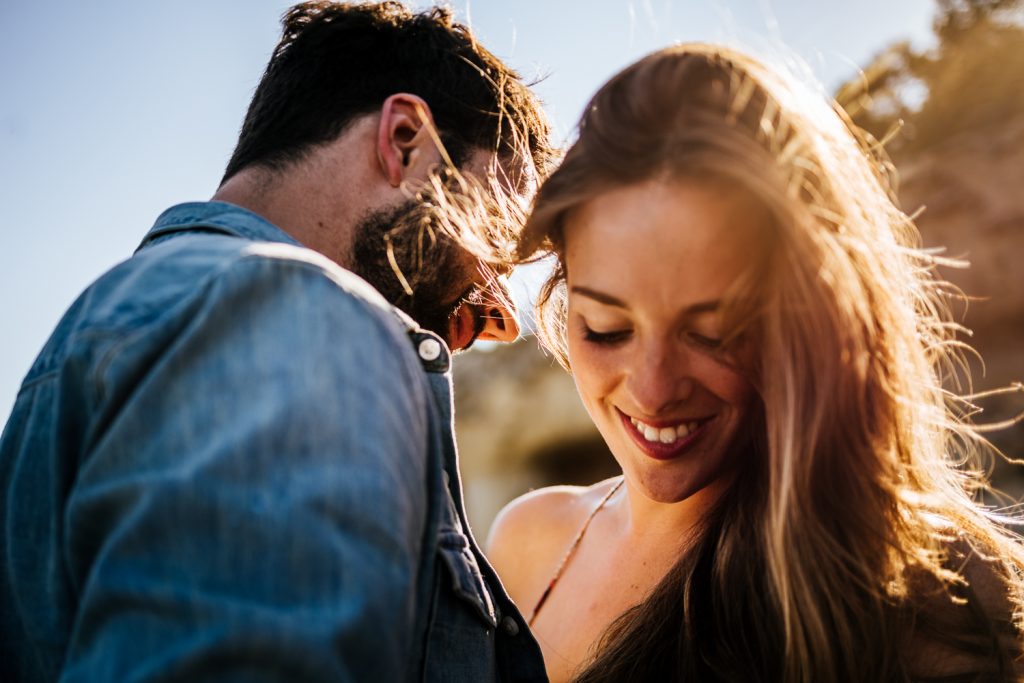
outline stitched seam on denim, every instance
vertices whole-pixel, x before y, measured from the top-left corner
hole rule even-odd
[[[37,385],[59,374],[59,368],[53,368],[42,373],[22,383],[16,396],[18,396]]]
[[[93,385],[96,391],[97,402],[104,400],[106,394],[103,376],[116,355],[129,343],[143,333],[150,331],[151,326],[176,314],[181,308],[186,308],[204,295],[216,277],[230,269],[237,261],[233,260],[208,273],[198,284],[194,289],[169,309],[164,309],[163,314],[149,319],[142,324],[130,330],[126,330],[109,342],[109,346],[96,364],[93,374]]]

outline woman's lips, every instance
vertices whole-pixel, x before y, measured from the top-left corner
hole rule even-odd
[[[678,420],[673,422],[661,421],[656,424],[644,423],[633,424],[635,419],[618,410],[621,421],[636,445],[647,455],[658,460],[671,460],[682,455],[708,431],[714,416],[690,420]],[[650,441],[642,430],[656,430],[665,437]]]

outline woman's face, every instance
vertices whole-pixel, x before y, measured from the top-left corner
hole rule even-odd
[[[740,275],[752,245],[749,212],[708,184],[656,180],[620,188],[600,195],[569,213],[565,222],[565,259],[568,293],[567,333],[570,364],[582,400],[632,486],[656,502],[679,502],[731,473],[730,455],[751,410],[755,392],[734,359],[720,347],[723,320],[720,302],[732,282]]]

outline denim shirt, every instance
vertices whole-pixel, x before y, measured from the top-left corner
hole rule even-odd
[[[179,205],[162,214],[136,254],[90,286],[65,314],[25,379],[0,442],[0,681],[546,681],[540,650],[468,530],[452,431],[450,353],[439,338],[416,327],[362,280],[299,243],[261,217],[228,203],[212,202]]]

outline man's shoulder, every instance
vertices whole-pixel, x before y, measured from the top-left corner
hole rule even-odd
[[[415,325],[361,278],[311,249],[286,243],[256,241],[240,237],[207,232],[193,232],[169,236],[138,251],[135,255],[108,270],[84,291],[61,320],[28,377],[52,371],[70,355],[88,350],[92,356],[131,338],[144,338],[153,344],[174,336],[174,330],[209,318],[202,311],[218,307],[236,312],[238,308],[281,307],[315,316],[330,310],[348,322],[339,334],[351,333],[386,340],[390,346],[404,344],[403,337]]]
[[[312,249],[282,242],[258,241],[227,235],[196,232],[178,235],[142,249],[134,256],[106,274],[93,287],[109,289],[112,296],[106,311],[98,311],[100,318],[131,324],[151,312],[171,310],[178,302],[210,296],[217,296],[218,292],[235,288],[260,288],[289,283],[320,299],[316,303],[345,306],[351,315],[374,317],[403,332],[414,327],[412,321],[386,301],[383,296],[362,278]],[[117,321],[118,313],[128,320]],[[109,280],[109,287],[104,287],[104,280]]]
[[[351,302],[354,314],[363,313],[401,322],[409,327],[413,324],[385,300],[383,296],[363,279],[319,253],[306,247],[279,242],[257,241],[232,236],[197,232],[180,235],[143,249],[122,265],[128,271],[129,279],[152,281],[149,286],[127,292],[130,297],[144,297],[148,294],[173,299],[200,295],[218,280],[230,280],[243,286],[247,284],[283,282],[291,278],[306,284],[334,300]],[[116,269],[107,274],[117,278]]]

